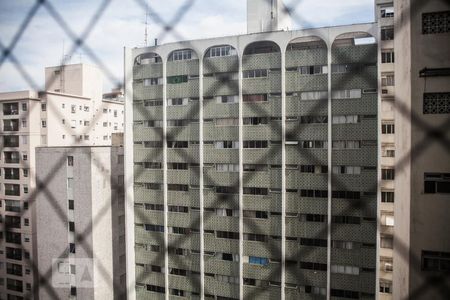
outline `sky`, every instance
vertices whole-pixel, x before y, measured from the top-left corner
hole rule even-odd
[[[39,7],[11,52],[13,56],[0,61],[0,92],[33,89],[43,90],[45,67],[59,65],[62,60],[63,54],[67,55],[67,63],[82,63],[101,64],[105,74],[104,87],[105,93],[123,79],[123,47],[144,47],[145,28],[147,27],[148,44],[152,44],[157,37],[159,44],[187,39],[194,39],[246,33],[246,0],[88,0],[46,0],[70,29],[74,36],[68,35],[45,6]],[[374,0],[284,0],[285,4],[293,9],[294,29],[374,22]],[[2,54],[5,48],[9,48],[16,34],[36,2],[32,0],[0,0],[0,49]],[[87,36],[79,48],[74,48],[74,40],[85,33],[88,27]],[[165,23],[172,24],[175,20],[174,31],[164,32]],[[145,4],[149,4],[147,26]],[[95,12],[106,3],[99,16]],[[95,22],[94,26],[90,26],[91,19]],[[24,76],[29,76],[30,80],[25,80]],[[24,72],[19,72],[20,67]]]

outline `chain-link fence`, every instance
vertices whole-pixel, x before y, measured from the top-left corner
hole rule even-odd
[[[38,0],[31,4],[26,15],[9,44],[5,44],[0,36],[0,69],[9,61],[31,87],[39,91],[39,85],[28,71],[27,66],[14,53],[38,11],[45,10],[65,34],[71,43],[65,59],[81,50],[100,68],[111,85],[121,88],[124,86],[121,78],[112,72],[107,62],[85,42],[96,27],[113,0],[103,0],[97,6],[93,15],[79,35],[71,26],[71,22],[65,19],[55,7],[52,1]],[[450,121],[437,128],[431,126],[418,115],[403,105],[404,101],[396,99],[396,114],[411,120],[412,125],[427,133],[425,139],[403,157],[396,158],[395,170],[397,174],[409,166],[409,162],[422,155],[431,144],[439,143],[450,153],[450,142],[446,137],[446,130],[450,125]],[[186,40],[177,30],[184,18],[188,17],[196,1],[192,0],[181,1],[172,18],[168,20],[158,13],[151,1],[135,0],[128,3],[142,9],[142,15],[147,14],[151,23],[161,29],[156,39],[162,40],[169,35],[180,41]],[[54,172],[50,172],[50,176],[37,183],[37,187],[28,198],[31,206],[39,193],[44,194],[47,200],[54,204],[53,217],[66,222],[65,208],[60,207],[54,197],[46,188],[46,182],[51,182]],[[413,287],[409,298],[420,298],[430,288],[438,288],[442,293],[444,299],[450,291],[442,277],[428,277],[423,286]],[[45,289],[52,298],[58,298],[51,283],[52,268],[38,275],[39,280],[25,298],[29,297],[40,289]],[[177,248],[192,235],[177,235],[176,241],[167,244],[162,234],[157,242],[164,247],[155,260],[155,264],[165,260],[165,254],[169,248]],[[290,1],[289,7],[285,7],[294,19],[295,23],[308,27],[313,27],[295,9],[303,0]],[[396,242],[395,247],[398,254],[407,256],[411,264],[421,265],[421,257],[411,256],[408,246]],[[287,131],[279,122],[274,131],[285,134],[282,140],[296,136],[305,128],[299,124]],[[238,198],[220,194],[210,207],[218,207],[226,201],[233,207],[239,207]],[[282,257],[282,243],[264,243],[272,257]],[[243,175],[243,181],[237,180],[233,185],[234,189],[242,193],[242,188],[253,179],[254,172]],[[92,252],[85,240],[86,232],[76,232],[77,244],[88,252]],[[203,182],[214,185],[215,181],[199,168],[193,168],[196,176],[203,178]],[[258,233],[259,227],[253,219],[240,217],[246,228],[254,228],[253,233]],[[281,262],[267,278],[279,278],[285,269],[285,261]],[[172,131],[166,135],[161,132],[160,140],[165,144],[169,141],[176,141],[178,132]],[[272,148],[257,163],[264,164],[277,154],[277,148]],[[318,101],[316,106],[311,109],[311,115],[317,114],[328,105],[328,101]],[[309,152],[305,151],[301,154],[314,165],[320,165],[320,159]],[[368,202],[354,201],[347,212],[357,209],[363,212]],[[187,162],[196,160],[189,151],[180,148],[179,155]],[[210,215],[205,214],[192,223],[192,228],[199,229]],[[105,207],[94,219],[90,228],[95,227],[109,210]],[[202,282],[198,276],[189,276],[190,283],[203,291]],[[191,119],[198,114],[198,106],[193,106],[185,114],[185,119]],[[330,172],[329,177],[334,186],[345,186],[334,173]],[[246,295],[246,299],[257,299],[263,289],[255,289],[252,293]],[[414,10],[410,13],[414,16],[426,1],[414,1]],[[317,234],[319,238],[326,236],[331,230],[330,223]],[[103,276],[112,282],[111,274],[100,264],[99,269]],[[225,85],[237,85],[237,82],[217,81],[213,89]],[[308,282],[298,267],[295,275],[299,282]],[[171,260],[181,266],[186,265],[181,257],[171,255]],[[312,246],[297,253],[297,257],[308,256],[307,251],[314,251]],[[378,78],[369,76],[363,79],[372,85],[378,82]],[[344,86],[349,77],[343,77],[342,82],[333,82],[333,86]],[[273,33],[261,33],[261,40],[270,40]],[[395,24],[395,32],[400,32],[406,22]],[[195,50],[196,45],[183,42],[182,47]],[[255,115],[265,115],[257,105],[253,107]],[[376,182],[367,190],[378,191],[380,182]],[[95,118],[85,130],[87,134],[98,120]],[[31,258],[28,264],[38,273],[35,261]],[[146,219],[139,210],[135,210],[136,218]],[[133,186],[126,186],[126,193],[133,194]],[[155,155],[163,156],[164,148],[159,148]],[[134,178],[126,179],[125,182],[132,182],[141,174],[134,174]],[[63,166],[67,161],[63,158],[58,165]],[[215,65],[207,66],[214,73]],[[45,84],[50,86],[55,77]],[[136,278],[134,283],[139,283],[142,278]],[[132,78],[132,74],[127,74],[125,78]],[[231,86],[235,90],[239,90],[239,86]],[[56,105],[48,101],[47,106]],[[353,59],[343,57],[342,61]],[[100,164],[94,167],[101,169]],[[68,62],[63,59],[62,64]],[[329,115],[328,122],[332,122]],[[166,293],[170,292],[166,286]],[[346,215],[345,211],[340,215]]]

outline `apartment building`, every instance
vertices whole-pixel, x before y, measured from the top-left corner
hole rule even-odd
[[[25,91],[0,93],[1,110],[0,115],[0,192],[1,237],[0,242],[0,298],[11,299],[20,299],[28,297],[37,283],[33,275],[33,237],[36,233],[32,213],[32,206],[36,198],[35,148],[40,146],[105,145],[111,145],[113,132],[123,132],[123,102],[111,100],[102,101],[102,75],[100,69],[88,65],[81,64],[46,68],[46,92]]]
[[[393,275],[393,299],[447,299],[450,280],[448,273],[450,269],[450,223],[448,217],[450,210],[450,150],[449,146],[450,134],[449,130],[450,80],[450,2],[435,0],[423,1],[396,0],[394,4],[395,18],[395,33],[394,46],[396,51],[395,74],[395,101],[396,111],[395,124],[396,128],[395,141],[396,145],[395,212]]]
[[[377,292],[377,174],[379,137],[377,43],[378,24],[367,24],[289,31],[275,31],[174,43],[144,48],[126,49],[125,60],[126,88],[126,134],[125,151],[127,198],[127,232],[135,232],[127,236],[128,262],[128,290],[130,299],[167,299],[174,297],[214,299],[374,299]]]
[[[123,185],[124,171],[122,146],[73,146],[71,147],[40,147],[36,149],[36,166],[37,180],[39,188],[34,209],[36,214],[35,257],[40,280],[46,280],[52,288],[39,287],[35,295],[35,299],[126,299],[124,190]]]
[[[381,121],[379,130],[380,134],[380,148],[379,167],[381,175],[379,187],[380,191],[380,196],[378,205],[379,209],[379,241],[378,245],[379,263],[378,270],[379,300],[392,299],[393,261],[394,220],[395,220],[394,212],[395,190],[395,161],[396,157],[395,140],[395,70],[394,66],[395,62],[394,47],[394,1],[378,0],[376,2],[375,14],[379,27],[379,56],[378,60],[380,84],[379,95],[380,102],[379,107],[379,113]]]

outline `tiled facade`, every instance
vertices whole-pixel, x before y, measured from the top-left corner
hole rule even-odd
[[[140,299],[166,299],[178,296],[211,299],[304,299],[329,298],[374,299],[376,292],[377,213],[378,93],[377,43],[367,43],[367,37],[377,36],[377,23],[298,31],[283,31],[177,43],[126,51],[127,96],[126,131],[134,134],[126,136],[126,186],[134,187],[127,192],[128,201],[127,226],[136,233],[128,238],[128,273],[130,297]]]

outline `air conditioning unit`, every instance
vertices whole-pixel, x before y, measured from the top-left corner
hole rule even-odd
[[[383,265],[384,272],[393,272],[393,264],[391,263],[386,263],[388,262],[384,263],[384,267]]]

